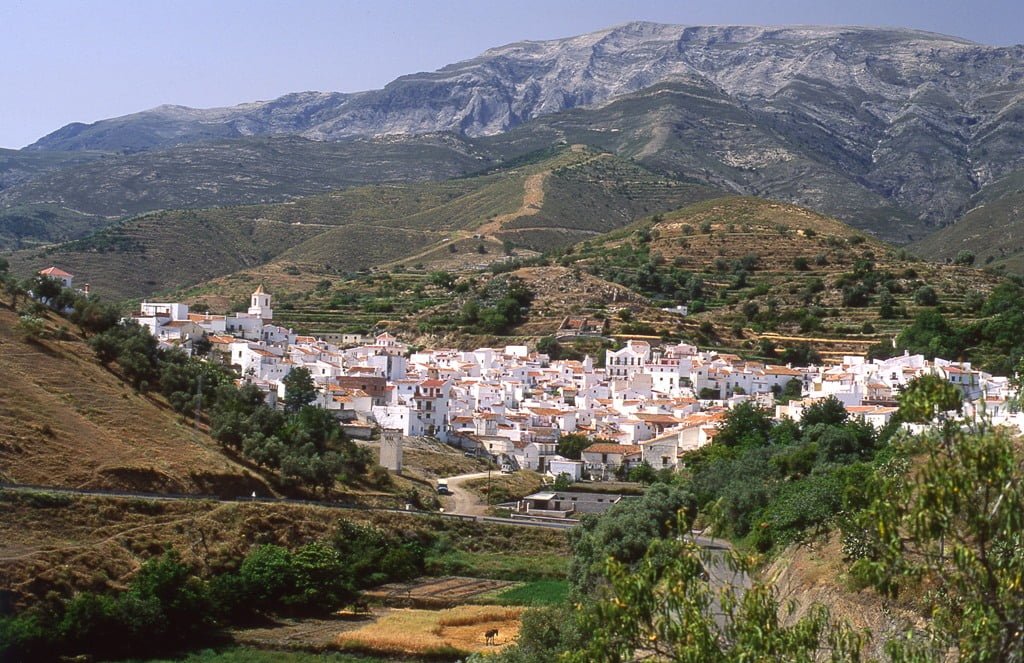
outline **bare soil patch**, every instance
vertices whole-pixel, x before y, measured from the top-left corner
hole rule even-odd
[[[513,586],[520,583],[510,581],[451,576],[435,578],[422,578],[406,583],[392,583],[364,592],[367,597],[393,607],[440,608],[451,608],[487,594],[493,593]]]

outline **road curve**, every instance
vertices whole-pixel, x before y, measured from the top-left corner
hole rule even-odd
[[[452,495],[445,499],[446,511],[457,515],[476,516],[482,516],[487,514],[488,506],[475,494],[463,486],[467,482],[488,477],[489,472],[476,472],[449,477],[445,480]]]

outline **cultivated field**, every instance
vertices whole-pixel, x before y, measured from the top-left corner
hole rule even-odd
[[[509,581],[452,576],[433,578],[422,578],[406,583],[392,583],[364,592],[367,597],[389,606],[449,608],[468,602],[483,595],[497,593],[517,585],[517,583]]]
[[[486,651],[503,648],[514,642],[519,632],[522,609],[491,606],[461,606],[452,609],[436,611],[409,609],[398,609],[390,612],[378,621],[354,631],[342,633],[337,640],[338,646],[345,650],[398,654],[429,655],[450,653],[454,654]],[[493,628],[498,630],[493,646],[486,643],[485,633]]]

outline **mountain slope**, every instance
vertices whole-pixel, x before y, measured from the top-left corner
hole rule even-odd
[[[975,256],[976,264],[995,267],[1003,267],[1014,273],[1024,273],[1024,169],[1011,174],[988,186],[971,199],[971,209],[953,225],[948,226],[910,246],[912,250],[929,259],[951,261],[962,252],[969,252]]]
[[[0,479],[12,482],[85,488],[123,489],[164,492],[218,494],[235,497],[258,489],[263,495],[271,492],[261,478],[225,456],[213,439],[180,418],[160,398],[135,394],[119,378],[100,366],[82,340],[69,333],[66,340],[47,339],[34,344],[23,341],[17,330],[17,315],[0,305],[0,369],[5,377],[0,384]]]
[[[467,142],[449,134],[374,140],[357,139],[334,143],[317,142],[295,137],[255,138],[188,145],[130,155],[106,155],[83,164],[43,172],[0,191],[0,244],[20,248],[34,243],[64,241],[80,238],[120,217],[156,210],[274,202],[352,186],[391,181],[409,182],[445,179],[483,170],[494,162]],[[40,162],[49,152],[18,152],[21,162],[31,157]]]
[[[416,263],[450,258],[453,247],[462,263],[476,251],[484,234],[491,246],[486,262],[501,256],[501,242],[507,240],[524,247],[541,248],[570,244],[580,239],[631,223],[634,219],[718,194],[705,187],[664,178],[613,156],[585,150],[568,149],[552,152],[546,159],[478,177],[423,184],[400,184],[359,187],[279,204],[153,213],[118,224],[80,241],[13,254],[11,263],[19,273],[27,273],[56,262],[110,298],[140,297],[192,285],[234,272],[271,263],[271,271],[288,279],[290,273],[337,274],[366,269],[435,249],[439,256],[417,258]],[[519,217],[528,183],[536,182],[543,178],[542,193],[530,215]]]

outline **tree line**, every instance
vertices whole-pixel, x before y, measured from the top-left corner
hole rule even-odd
[[[121,593],[80,592],[67,600],[48,600],[14,616],[0,616],[0,660],[53,660],[86,652],[102,660],[163,655],[225,640],[222,630],[227,626],[251,623],[269,615],[299,616],[326,615],[357,601],[360,590],[382,583],[408,580],[424,573],[425,547],[417,538],[401,538],[368,526],[342,521],[330,538],[311,542],[293,550],[272,544],[256,545],[230,568],[205,578],[171,550],[144,563]]]

